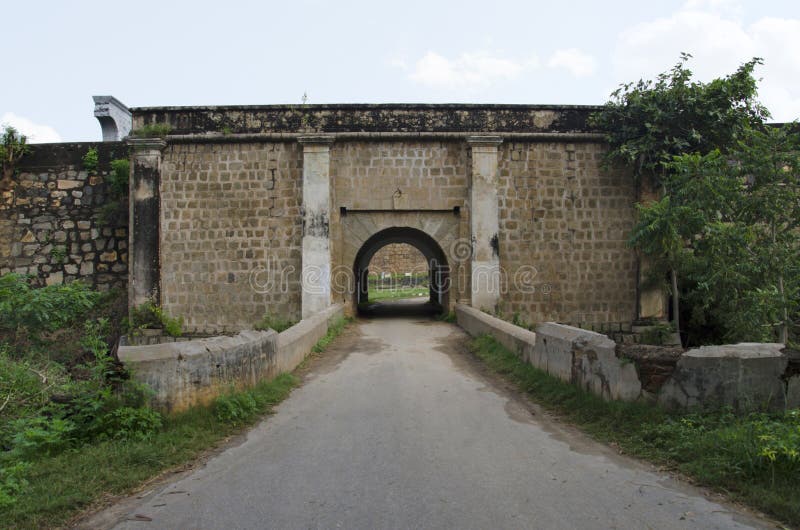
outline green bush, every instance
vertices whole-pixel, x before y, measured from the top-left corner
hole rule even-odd
[[[149,301],[131,310],[129,317],[123,323],[124,331],[129,334],[135,334],[138,330],[145,329],[163,329],[169,336],[178,337],[182,335],[183,331],[183,319],[180,317],[171,317],[160,307],[156,305],[151,301]]]
[[[98,152],[96,148],[90,148],[85,154],[82,159],[83,164],[83,168],[90,174],[96,173],[99,166],[99,159]]]
[[[116,159],[111,162],[111,168],[112,170],[107,179],[107,180],[112,196],[119,198],[127,195],[129,182],[130,164],[127,159]]]
[[[37,361],[27,358],[17,359],[12,356],[7,346],[0,345],[0,395],[5,397],[5,405],[2,410],[2,415],[5,421],[0,421],[0,447],[8,446],[14,434],[13,425],[13,420],[38,414],[39,410],[49,402],[50,393],[58,391],[67,383],[68,377],[63,367],[56,363],[45,361]]]
[[[214,403],[214,409],[215,415],[219,421],[235,425],[247,422],[258,412],[259,405],[254,395],[250,392],[246,392],[234,393],[218,397]]]
[[[132,131],[131,135],[135,137],[162,137],[168,135],[172,129],[170,125],[165,123],[154,123],[145,125]]]
[[[34,336],[46,331],[54,331],[70,324],[82,317],[94,307],[100,299],[100,293],[93,291],[81,282],[32,288],[27,277],[13,272],[0,277],[0,331],[14,331],[20,328],[25,328]]]
[[[15,432],[12,440],[11,449],[3,458],[10,459],[16,462],[29,460],[33,457],[44,455],[50,455],[58,453],[71,445],[72,436],[76,426],[72,421],[61,418],[53,418],[42,416],[20,419],[13,422],[12,428]]]
[[[96,439],[103,440],[111,439],[118,440],[133,440],[138,441],[150,439],[162,427],[163,419],[160,413],[145,407],[136,408],[128,407],[119,407],[101,416],[96,420],[93,431]]]
[[[16,496],[28,485],[27,481],[22,476],[29,466],[29,464],[22,462],[4,467],[0,466],[0,509],[12,505],[16,502]]]

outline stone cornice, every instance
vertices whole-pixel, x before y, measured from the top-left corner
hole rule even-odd
[[[503,142],[503,138],[499,136],[476,135],[466,137],[466,142],[472,147],[497,147]]]
[[[297,136],[297,141],[302,144],[332,144],[335,140],[335,136],[331,135],[307,135],[303,136]]]
[[[163,151],[167,144],[167,142],[164,138],[158,137],[146,138],[128,137],[124,142],[135,151]]]

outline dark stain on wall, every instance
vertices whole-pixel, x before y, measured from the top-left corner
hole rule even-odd
[[[490,240],[490,245],[492,249],[493,255],[499,257],[499,240],[498,235],[499,234],[495,233]]]

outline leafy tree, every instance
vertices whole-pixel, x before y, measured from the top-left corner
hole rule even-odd
[[[17,163],[29,150],[26,136],[19,134],[15,128],[9,126],[5,126],[0,142],[0,166],[2,170],[0,177],[0,190],[10,189],[13,184],[13,178]]]
[[[785,343],[789,340],[789,332],[800,311],[800,132],[795,123],[778,128],[768,128],[750,131],[745,139],[738,144],[734,154],[738,172],[747,185],[741,203],[741,217],[753,230],[755,243],[750,250],[750,256],[760,264],[758,295],[764,308],[765,325],[774,324],[778,330],[778,341]]]
[[[647,80],[624,84],[611,94],[611,100],[603,106],[603,110],[591,116],[590,123],[604,133],[609,146],[608,159],[632,166],[636,177],[649,173],[658,176],[665,174],[665,163],[669,163],[672,157],[686,153],[698,152],[703,154],[735,144],[745,131],[769,117],[768,110],[757,102],[757,82],[752,75],[755,67],[764,61],[756,57],[739,67],[734,74],[705,83],[692,81],[692,72],[685,65],[692,56],[683,52],[679,61],[670,71],[658,75],[655,81]]]
[[[769,340],[777,328],[779,341],[787,342],[798,308],[800,195],[798,191],[798,134],[790,128],[766,127],[763,122],[770,114],[756,100],[757,83],[752,74],[761,60],[756,58],[742,65],[734,74],[706,83],[695,82],[685,65],[690,56],[684,54],[676,67],[652,80],[622,85],[603,109],[592,117],[592,123],[605,133],[609,144],[608,161],[632,165],[636,180],[652,178],[658,184],[659,198],[637,206],[639,216],[629,243],[656,260],[656,271],[669,273],[676,329],[680,330],[680,292],[686,295],[693,325],[712,323],[714,336],[721,340]]]

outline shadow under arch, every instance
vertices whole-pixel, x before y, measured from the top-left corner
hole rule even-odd
[[[355,257],[353,269],[356,286],[356,305],[360,314],[371,314],[378,315],[385,312],[395,315],[406,313],[412,314],[427,313],[440,313],[449,306],[449,295],[450,287],[449,268],[446,256],[440,245],[429,235],[421,230],[410,227],[391,227],[375,233],[364,242]],[[369,304],[368,293],[368,267],[376,252],[388,244],[404,243],[413,246],[421,252],[427,261],[429,278],[429,298],[424,307],[405,307],[401,305],[381,304]]]

